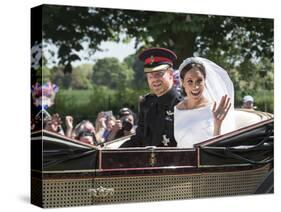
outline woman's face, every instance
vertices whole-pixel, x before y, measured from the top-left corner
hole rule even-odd
[[[115,122],[114,120],[108,120],[107,123],[107,128],[108,130],[112,130],[113,126],[114,128]]]
[[[203,93],[205,86],[205,81],[204,76],[198,68],[194,67],[193,68],[186,72],[182,84],[187,95],[189,99],[198,100],[202,98],[203,97]]]

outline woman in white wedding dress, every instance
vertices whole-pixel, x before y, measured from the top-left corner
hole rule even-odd
[[[235,123],[233,113],[233,105],[234,93],[233,84],[226,71],[208,59],[197,57],[192,57],[183,61],[179,68],[183,91],[185,96],[184,100],[177,104],[174,111],[174,135],[177,142],[177,147],[186,148],[192,148],[194,144],[204,141],[218,135],[234,130]]]

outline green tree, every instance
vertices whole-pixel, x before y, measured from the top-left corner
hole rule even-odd
[[[58,67],[53,67],[52,70],[53,74],[52,72],[52,82],[58,85],[59,87],[67,89],[70,88],[71,84],[72,76],[71,78],[71,73],[68,73],[64,74],[64,70],[63,66],[56,66]]]
[[[123,41],[127,41],[132,38],[136,38],[136,48],[139,44],[143,44],[147,47],[156,46],[166,47],[175,51],[179,57],[176,66],[185,58],[193,55],[194,51],[201,55],[206,55],[215,48],[219,49],[221,54],[228,52],[232,49],[237,49],[241,60],[247,59],[265,57],[273,60],[273,19],[222,16],[175,13],[112,9],[48,5],[43,7],[43,37],[45,42],[54,44],[59,47],[58,56],[61,64],[65,65],[67,71],[71,71],[70,62],[76,60],[80,59],[76,52],[84,49],[82,43],[87,41],[91,54],[100,49],[99,45],[103,41],[120,41],[120,34],[125,35]]]
[[[52,75],[51,71],[48,67],[44,66],[43,67],[39,69],[41,70],[42,84],[43,84],[50,81],[51,79],[51,75]],[[40,71],[37,71],[37,73],[40,73]]]
[[[133,70],[127,67],[127,65],[120,63],[117,58],[106,58],[102,59],[99,59],[96,63],[93,68],[93,72],[92,79],[94,84],[97,85],[102,85],[107,86],[112,89],[120,89],[124,88],[130,84],[133,78]]]
[[[236,89],[246,94],[248,93],[255,92],[262,90],[273,90],[273,64],[267,59],[263,59],[257,62],[245,61],[239,65],[236,70],[237,74],[236,75],[231,78],[236,81],[236,85],[237,85]]]
[[[264,86],[263,85],[263,89],[269,90],[273,90],[274,86],[274,67],[273,63],[266,58],[262,58],[258,64],[257,65],[257,70],[259,74],[260,78],[260,82],[262,82]]]
[[[93,65],[91,64],[84,64],[75,68],[74,69],[71,75],[72,79],[71,80],[71,86],[72,88],[81,89],[89,89],[92,87],[91,82],[92,71]]]
[[[209,58],[227,70],[234,82],[236,93],[250,92],[258,92],[263,89],[267,89],[270,94],[273,84],[273,19],[204,15],[178,13],[112,9],[46,5],[43,9],[43,39],[46,44],[53,44],[58,47],[58,55],[60,67],[63,67],[63,73],[72,72],[71,62],[80,59],[78,55],[80,51],[89,51],[89,56],[99,49],[102,41],[119,41],[128,42],[131,38],[135,39],[136,54],[141,50],[140,46],[145,47],[164,47],[174,50],[178,56],[175,66],[176,68],[188,56],[196,55]],[[113,89],[123,89],[129,85],[129,80],[132,76],[132,68],[134,72],[134,79],[133,85],[141,88],[145,87],[145,82],[142,64],[135,55],[124,60],[124,64],[115,61],[102,61],[98,60],[93,69],[92,81],[98,85],[106,85]],[[67,75],[62,81],[65,88],[69,87],[71,80],[71,75]],[[60,79],[57,75],[56,79]]]
[[[123,63],[127,65],[128,68],[133,68],[133,65],[135,61],[137,56],[134,54],[132,54],[124,58]]]
[[[124,63],[127,64],[128,68],[129,68],[133,69],[134,73],[134,76],[132,86],[137,89],[139,89],[146,88],[147,86],[146,80],[144,72],[143,62],[138,59],[138,55],[134,54],[128,56],[124,59]]]

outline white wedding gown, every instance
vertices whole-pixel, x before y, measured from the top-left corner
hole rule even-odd
[[[193,148],[193,145],[209,139],[213,137],[214,125],[212,110],[212,104],[204,107],[194,109],[184,110],[180,110],[175,107],[174,110],[174,135],[177,142],[177,147],[184,148]],[[222,134],[229,132],[234,130],[234,124],[233,118],[231,121],[231,115],[229,112],[223,122],[221,130]]]

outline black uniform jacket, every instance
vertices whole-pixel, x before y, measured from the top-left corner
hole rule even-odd
[[[138,126],[136,130],[136,134],[132,136],[130,140],[124,143],[121,147],[143,147],[147,146],[168,147],[173,147],[177,146],[174,136],[174,107],[178,102],[182,100],[182,97],[175,88],[171,88],[167,93],[162,96],[158,97],[153,94],[147,94],[144,98],[140,103]]]

